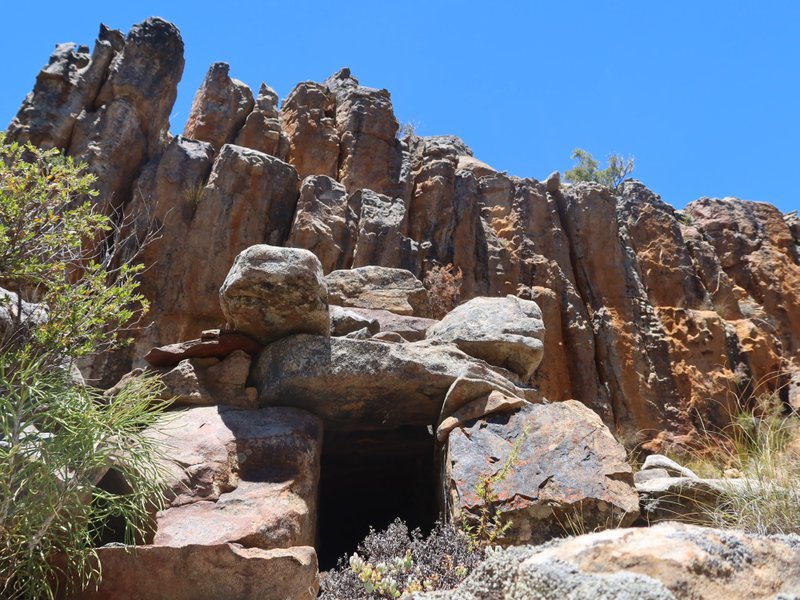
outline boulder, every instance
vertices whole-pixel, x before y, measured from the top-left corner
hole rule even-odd
[[[102,570],[102,580],[97,588],[91,585],[85,590],[69,596],[70,600],[207,600],[227,598],[241,600],[279,599],[284,600],[314,600],[319,588],[316,551],[310,545],[268,550],[234,544],[221,543],[208,545],[185,544],[169,546],[139,546],[132,548],[119,545],[101,547],[97,551],[100,566]]]
[[[419,341],[425,339],[426,331],[434,324],[438,322],[437,320],[428,318],[402,315],[386,310],[349,307],[348,310],[361,316],[361,317],[370,321],[377,321],[380,333],[395,333],[399,335],[407,341]]]
[[[255,245],[245,250],[237,256],[219,292],[222,310],[231,327],[248,335],[265,344],[291,334],[306,333],[327,336],[330,331],[330,320],[328,306],[328,291],[319,261],[310,251],[264,245]]]
[[[402,344],[381,341],[305,335],[297,335],[282,339],[267,346],[259,356],[251,372],[251,381],[259,388],[259,403],[263,406],[284,405],[302,408],[322,417],[328,429],[344,431],[390,429],[405,425],[434,426],[439,422],[443,403],[451,384],[460,377],[486,380],[491,388],[528,400],[535,399],[534,390],[520,387],[513,373],[499,369],[495,370],[482,361],[472,358],[451,345],[425,341]]]
[[[171,461],[167,464],[169,505],[157,515],[153,545],[160,546],[211,545],[233,543],[264,549],[314,545],[322,433],[321,421],[304,411],[286,407],[246,410],[223,407],[200,407],[180,412],[162,426],[147,432],[153,441],[167,450]]]
[[[556,541],[537,547],[511,548],[495,552],[454,590],[414,596],[422,600],[523,600],[557,598],[612,598],[634,600],[686,600],[701,598],[709,600],[794,598],[800,586],[800,545],[796,536],[765,536],[749,535],[739,531],[725,531],[677,523],[663,523],[653,527],[609,530]]]
[[[509,295],[504,298],[475,298],[457,307],[426,332],[427,339],[454,343],[464,352],[491,364],[507,368],[525,380],[530,379],[541,361],[543,353],[545,330],[541,311],[535,302]]]
[[[373,266],[366,266],[353,269],[332,271],[325,278],[328,287],[329,303],[347,307],[387,310],[402,315],[427,316],[429,308],[428,294],[422,283],[411,272],[401,269]]]
[[[561,403],[528,405],[512,413],[491,414],[466,423],[450,432],[444,454],[442,480],[446,513],[454,522],[475,519],[487,499],[478,492],[483,482],[490,481],[496,510],[512,524],[503,541],[508,544],[538,543],[578,531],[632,525],[639,513],[638,496],[634,487],[632,470],[626,459],[626,452],[595,413],[577,401],[566,401]]]
[[[229,65],[224,62],[216,62],[211,65],[200,87],[195,95],[188,119],[183,133],[185,137],[208,142],[218,151],[225,143],[232,143],[254,106],[253,93],[245,83],[229,77]]]
[[[170,400],[179,405],[213,405],[236,406],[244,408],[256,408],[257,390],[246,385],[252,358],[242,350],[236,350],[221,360],[213,357],[184,359],[171,369],[164,371],[160,378],[165,387],[160,396],[163,400]]]
[[[331,335],[336,336],[343,336],[359,330],[365,328],[373,335],[380,331],[380,323],[375,319],[370,319],[354,311],[333,304],[330,308],[331,330]]]
[[[234,351],[239,350],[251,355],[255,354],[263,347],[252,338],[242,333],[231,331],[222,331],[218,329],[204,331],[201,338],[150,349],[143,358],[151,365],[157,367],[164,367],[175,366],[184,359],[195,358],[224,358]]]

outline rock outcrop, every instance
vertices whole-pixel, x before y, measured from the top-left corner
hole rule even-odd
[[[669,523],[648,528],[618,529],[570,538],[538,547],[516,548],[495,552],[454,591],[417,595],[422,600],[520,600],[556,598],[613,598],[657,600],[755,598],[759,599],[790,598],[800,589],[800,549],[796,536],[761,537],[734,531],[723,531],[676,523]]]
[[[184,133],[195,138],[166,136],[167,120],[183,65],[182,43],[175,27],[159,19],[150,19],[134,27],[127,37],[102,27],[94,52],[72,45],[59,46],[8,130],[10,139],[61,148],[83,160],[100,176],[103,209],[121,208],[141,239],[148,229],[158,229],[163,237],[143,250],[143,288],[153,307],[153,325],[142,332],[131,352],[98,359],[89,375],[109,386],[149,348],[192,337],[225,323],[214,296],[234,256],[247,247],[262,243],[307,248],[320,258],[325,274],[360,267],[406,268],[420,281],[436,265],[453,264],[462,271],[461,298],[514,295],[537,302],[549,327],[543,350],[550,359],[534,374],[533,383],[550,401],[576,399],[595,411],[631,445],[644,441],[650,449],[692,442],[698,413],[714,425],[725,422],[731,396],[748,389],[746,384],[800,363],[800,242],[800,221],[765,204],[731,199],[702,199],[677,212],[637,181],[624,182],[617,195],[594,184],[563,185],[556,173],[544,182],[511,177],[479,161],[462,141],[450,136],[397,138],[398,127],[388,91],[362,86],[346,68],[321,83],[301,82],[278,107],[278,94],[263,84],[256,99],[244,85],[230,78],[226,64],[215,62],[200,90]]]
[[[192,106],[183,134],[186,137],[210,143],[217,150],[227,143],[231,143],[244,125],[255,104],[252,92],[243,82],[229,78],[229,64],[220,62],[212,64],[200,88],[196,94]]]
[[[629,180],[613,191],[593,183],[565,184],[555,172],[542,181],[513,177],[480,161],[459,138],[399,136],[389,91],[365,87],[345,68],[321,83],[300,82],[280,104],[277,93],[264,83],[257,94],[230,76],[227,63],[211,64],[181,135],[171,136],[168,122],[184,63],[180,31],[162,19],[150,18],[123,34],[102,26],[94,50],[72,44],[59,45],[8,129],[8,139],[64,150],[98,176],[97,210],[113,216],[119,227],[92,247],[119,251],[113,258],[142,261],[141,290],[150,303],[152,324],[137,331],[130,349],[97,357],[84,373],[114,394],[113,384],[134,367],[161,372],[176,411],[179,471],[173,472],[171,506],[156,518],[156,535],[136,561],[115,546],[100,549],[106,582],[94,597],[194,597],[196,589],[211,597],[312,597],[316,589],[315,525],[322,429],[340,442],[352,434],[370,440],[409,429],[438,456],[441,506],[454,519],[481,510],[476,486],[489,478],[514,526],[510,542],[537,542],[558,534],[557,528],[628,525],[639,505],[621,444],[652,452],[697,442],[699,428],[725,426],[737,397],[746,398],[760,381],[796,409],[800,401],[800,220],[765,203],[701,198],[678,212],[638,181]],[[778,594],[797,584],[795,539],[757,538],[670,525],[643,534],[625,530],[496,555],[465,584],[458,597],[504,598],[580,594],[664,598],[741,593]],[[696,505],[717,493],[711,484],[662,463],[637,475],[646,521],[667,518],[666,504],[691,493]],[[428,318],[443,299],[435,281],[442,273],[459,274],[451,283],[462,304],[439,322]],[[177,591],[163,570],[187,573],[193,584]],[[22,304],[34,324],[45,318],[35,305]],[[14,316],[11,303],[0,305],[0,325]],[[498,584],[484,594],[480,577]],[[507,461],[515,468],[499,477]]]

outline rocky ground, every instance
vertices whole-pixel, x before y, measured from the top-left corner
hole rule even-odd
[[[134,555],[113,544],[100,549],[104,579],[86,598],[312,598],[318,593],[318,550],[327,544],[318,515],[327,455],[356,456],[346,440],[357,440],[362,455],[390,456],[401,463],[422,446],[442,514],[457,521],[480,510],[479,482],[492,478],[500,510],[514,522],[505,544],[539,544],[564,533],[564,523],[578,519],[586,531],[611,527],[610,531],[497,552],[457,590],[430,598],[596,598],[792,597],[800,592],[800,542],[794,537],[764,538],[685,525],[627,526],[675,518],[674,499],[692,514],[691,499],[715,497],[720,487],[656,458],[635,478],[624,449],[637,445],[651,453],[696,443],[703,426],[725,424],[734,397],[759,380],[779,371],[784,403],[800,409],[800,220],[765,203],[702,198],[678,212],[638,181],[626,181],[616,193],[593,183],[563,184],[555,173],[542,182],[509,176],[477,160],[457,137],[399,137],[389,92],[361,86],[346,68],[322,83],[302,82],[282,101],[266,84],[256,93],[230,76],[229,65],[215,62],[197,94],[182,135],[171,135],[168,120],[183,67],[183,44],[177,27],[155,17],[135,26],[127,35],[102,27],[93,51],[73,44],[59,45],[8,130],[8,138],[61,149],[86,163],[99,179],[98,210],[119,216],[122,233],[139,240],[155,229],[161,237],[143,248],[143,291],[152,303],[151,326],[139,331],[130,351],[99,357],[84,373],[109,388],[134,367],[161,371],[176,414],[168,429],[151,432],[173,458],[169,508],[155,516],[155,536]],[[424,280],[449,263],[461,270],[461,306],[435,321]]]

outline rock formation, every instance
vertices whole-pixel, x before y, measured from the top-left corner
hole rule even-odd
[[[557,598],[611,598],[661,600],[700,598],[723,600],[734,598],[791,598],[800,588],[800,574],[797,538],[788,536],[761,537],[676,523],[666,523],[651,528],[611,530],[562,540],[540,547],[515,548],[495,553],[454,591],[419,595],[420,600],[519,600]]]
[[[300,82],[280,104],[277,93],[264,83],[257,95],[231,76],[228,64],[214,62],[198,91],[182,135],[170,135],[168,120],[183,67],[183,43],[176,26],[152,17],[124,34],[102,27],[94,48],[59,44],[8,130],[8,139],[62,149],[98,175],[97,207],[119,221],[117,239],[97,240],[145,263],[140,288],[151,303],[150,325],[138,331],[130,349],[99,357],[83,370],[108,390],[133,367],[159,370],[179,413],[180,458],[189,492],[174,489],[170,507],[156,518],[156,534],[135,564],[117,547],[100,550],[107,583],[93,598],[125,596],[145,578],[140,597],[194,597],[153,575],[153,564],[180,570],[215,597],[312,597],[316,592],[315,517],[323,429],[338,453],[369,450],[380,436],[399,435],[399,452],[420,444],[436,455],[441,509],[453,519],[480,509],[473,493],[478,482],[502,472],[504,460],[520,458],[519,472],[497,484],[502,510],[516,521],[508,542],[540,541],[555,534],[556,521],[573,518],[575,506],[588,527],[629,524],[639,511],[632,476],[612,432],[628,446],[658,451],[696,442],[699,427],[725,425],[735,396],[746,397],[766,377],[794,408],[800,403],[800,220],[763,203],[702,198],[678,212],[638,181],[628,180],[615,192],[593,183],[563,184],[556,172],[543,181],[509,176],[478,160],[461,140],[450,136],[399,136],[389,91],[364,86],[345,68],[321,83]],[[647,544],[630,532],[608,534],[608,544],[654,545],[629,560],[642,567],[629,574],[608,561],[601,568],[616,575],[596,576],[592,540],[511,554],[488,565],[515,581],[570,575],[559,590],[616,591],[621,582],[654,598],[679,597],[677,580],[690,589],[704,584],[705,570],[733,572],[742,566],[708,548],[744,547],[756,564],[773,551],[792,578],[793,544],[663,527]],[[431,316],[430,282],[447,264],[458,270],[461,305],[438,323]],[[676,557],[664,579],[651,565],[661,543],[680,538],[701,570],[685,577],[684,557]],[[667,484],[648,483],[653,503],[675,492],[675,478]],[[748,577],[745,569],[714,592],[723,597]],[[259,580],[245,591],[241,577]],[[255,578],[256,571],[281,575]]]
[[[101,203],[121,208],[140,228],[159,226],[163,237],[144,250],[143,286],[153,306],[152,323],[129,354],[104,358],[89,375],[110,385],[150,347],[198,336],[202,330],[222,326],[225,321],[214,296],[233,257],[244,248],[261,243],[307,248],[319,256],[325,273],[367,265],[408,269],[421,280],[434,265],[454,264],[463,272],[462,297],[515,295],[538,301],[550,333],[543,343],[548,359],[531,381],[550,400],[576,399],[594,410],[631,444],[644,441],[654,448],[692,440],[697,413],[717,423],[724,419],[730,398],[743,382],[796,366],[800,345],[798,222],[766,204],[701,198],[679,213],[637,182],[625,182],[617,196],[593,184],[564,185],[554,176],[544,182],[507,176],[478,161],[461,141],[451,137],[399,138],[388,91],[363,87],[346,68],[322,83],[300,83],[278,107],[277,94],[264,84],[257,96],[229,75],[229,66],[215,62],[197,94],[184,136],[169,139],[167,118],[183,63],[181,38],[173,26],[155,18],[134,27],[127,37],[102,27],[94,52],[71,45],[59,46],[9,128],[9,138],[62,148],[88,163],[101,179]],[[139,69],[144,60],[157,68]]]

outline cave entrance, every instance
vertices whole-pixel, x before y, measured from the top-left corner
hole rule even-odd
[[[435,483],[437,478],[434,460],[434,436],[426,427],[403,427],[396,430],[339,433],[333,432],[325,434],[322,453],[318,521],[318,556],[321,572],[333,568],[340,557],[353,553],[372,527],[379,531],[385,529],[397,516],[405,521],[410,530],[419,527],[425,535],[431,530],[438,516]]]

